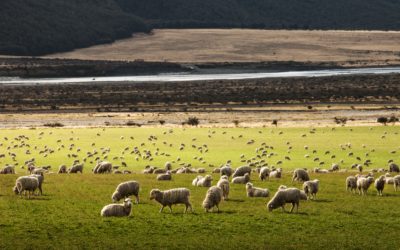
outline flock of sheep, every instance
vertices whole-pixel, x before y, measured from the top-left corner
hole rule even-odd
[[[212,173],[221,175],[215,186],[212,185],[213,179],[212,175],[198,175],[192,181],[192,186],[208,188],[202,205],[206,212],[216,207],[219,212],[220,201],[229,199],[230,185],[235,184],[244,185],[248,197],[269,197],[270,193],[268,189],[254,186],[251,181],[251,173],[256,173],[262,182],[271,178],[282,178],[283,171],[281,167],[269,166],[264,157],[270,158],[274,156],[273,147],[263,143],[256,151],[256,157],[246,160],[244,155],[239,156],[246,165],[233,169],[230,161],[220,167],[214,167]],[[320,183],[318,179],[310,180],[309,173],[322,174],[341,171],[346,173],[346,169],[341,170],[338,164],[332,164],[330,169],[319,168],[325,164],[318,156],[312,160],[320,166],[310,170],[299,168],[293,171],[292,182],[296,181],[304,183],[302,190],[292,187],[280,186],[266,206],[269,211],[281,207],[284,211],[284,206],[288,203],[292,204],[291,212],[299,207],[300,200],[315,199],[318,192]],[[379,195],[382,195],[385,185],[393,185],[396,192],[400,184],[400,175],[392,177],[389,172],[400,173],[399,167],[393,161],[389,159],[389,169],[372,169],[370,173],[363,175],[363,167],[371,165],[371,161],[367,159],[362,163],[354,164],[350,167],[361,173],[346,178],[346,190],[353,192],[357,191],[361,195],[365,195],[373,182]],[[84,162],[96,163],[92,170],[93,174],[133,174],[128,170],[123,170],[107,161],[110,148],[101,148],[101,153],[95,150],[88,152],[82,161],[76,159],[78,155],[74,153],[67,154],[69,158],[75,158],[74,163],[68,169],[64,164],[59,167],[58,174],[67,174],[84,173]],[[131,196],[135,196],[137,205],[139,201],[140,184],[136,181],[128,181],[118,185],[111,197],[113,203],[105,206],[101,211],[101,216],[129,216],[132,209],[132,203]],[[49,172],[50,166],[36,167],[34,158],[24,162],[30,175],[17,178],[13,190],[15,194],[31,196],[38,189],[38,194],[42,194],[42,186],[45,174]],[[167,205],[172,213],[172,205],[179,204],[185,204],[185,212],[193,209],[190,200],[190,190],[186,188],[176,188],[168,190],[151,189],[150,198],[161,204],[160,213]],[[173,181],[173,174],[197,173],[202,174],[207,172],[205,168],[192,169],[191,164],[180,162],[179,156],[176,160],[166,163],[163,169],[149,165],[143,170],[143,174],[156,174],[156,181]],[[158,148],[154,151],[146,150],[141,151],[138,147],[132,147],[130,154],[136,155],[136,160],[140,158],[151,161],[157,155],[169,156],[166,152],[161,152]],[[26,141],[30,139],[25,136],[20,136],[14,139],[21,144],[13,147],[27,147]],[[15,174],[15,167],[8,165],[0,170],[0,174]],[[202,154],[208,152],[208,146],[205,144],[200,146],[191,145]],[[46,156],[56,151],[46,146],[39,154]],[[73,143],[69,147],[70,151],[81,152]],[[151,136],[147,139],[154,144],[158,140],[156,136]],[[351,149],[351,144],[340,145],[342,150]],[[284,160],[291,161],[288,155],[282,160],[275,164],[280,166]],[[195,156],[195,160],[205,163],[205,158]],[[15,160],[16,154],[11,152],[9,147],[9,156]],[[331,159],[337,157],[326,150],[325,155],[331,155]],[[375,179],[374,174],[382,171],[383,174]],[[112,158],[113,160],[123,160],[124,156]],[[287,141],[288,153],[293,148]],[[186,145],[182,143],[179,150],[185,150]],[[172,169],[172,164],[179,164],[178,168]],[[129,152],[130,148],[126,147],[122,153]],[[251,140],[246,143],[251,146],[255,140]],[[127,167],[126,163],[121,161],[122,167]],[[353,153],[349,151],[348,156],[353,158]],[[31,154],[31,150],[27,149],[25,154]],[[310,158],[310,154],[306,154],[304,158]],[[117,204],[121,199],[125,201],[121,204]],[[308,146],[304,146],[304,150],[309,150]],[[4,158],[5,154],[0,154],[0,158]],[[315,129],[309,132],[315,134]],[[58,150],[66,146],[61,145]],[[210,138],[214,133],[209,133]],[[316,150],[311,151],[314,155]],[[355,157],[360,161],[360,157]]]

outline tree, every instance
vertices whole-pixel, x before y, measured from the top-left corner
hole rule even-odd
[[[189,125],[194,126],[198,126],[200,122],[198,118],[196,117],[189,117],[186,123]]]
[[[388,121],[388,118],[386,117],[378,117],[377,120],[377,122],[382,124],[386,126]]]

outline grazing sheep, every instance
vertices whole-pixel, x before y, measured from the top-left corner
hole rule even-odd
[[[394,163],[390,163],[389,166],[389,172],[394,172],[399,173],[400,171],[399,167],[398,165]]]
[[[202,176],[198,176],[192,181],[192,185],[195,186],[197,186],[197,182],[202,178],[204,178]]]
[[[27,190],[28,192],[28,198],[30,198],[30,194],[32,193],[33,194],[35,190],[39,187],[39,181],[36,177],[28,176],[20,176],[16,181],[16,183],[13,189],[13,190],[15,193],[16,194],[22,195],[22,193],[23,191],[25,196],[26,194]]]
[[[314,200],[316,199],[316,195],[319,189],[319,181],[320,180],[316,179],[312,181],[307,181],[303,183],[303,189],[309,199],[313,198]]]
[[[265,189],[254,187],[252,183],[248,182],[247,184],[246,182],[246,187],[247,197],[268,197],[269,195],[269,190],[267,189]]]
[[[216,168],[212,170],[212,173],[220,173],[221,169],[220,168]]]
[[[319,173],[324,174],[329,173],[329,170],[326,169],[314,168],[313,172],[315,173]]]
[[[198,180],[196,184],[196,186],[201,187],[211,187],[212,177],[211,175],[207,175],[204,177],[200,176],[196,177],[198,178]]]
[[[262,181],[268,179],[270,174],[270,169],[267,167],[262,167],[260,170],[259,177]]]
[[[121,199],[123,198],[127,198],[132,195],[134,195],[136,198],[136,204],[140,203],[139,202],[139,194],[140,186],[138,182],[136,181],[128,181],[119,184],[116,189],[112,196],[112,198],[113,202],[117,202]]]
[[[113,168],[111,163],[109,162],[99,162],[95,167],[93,171],[95,173],[93,174],[98,174],[111,173]]]
[[[218,187],[220,187],[223,193],[223,197],[225,201],[226,199],[227,201],[229,193],[230,189],[230,185],[229,183],[228,176],[224,175],[223,174],[217,184]]]
[[[31,173],[32,174],[38,175],[42,175],[47,172],[47,170],[42,168],[36,168],[32,170]]]
[[[62,174],[67,173],[67,167],[64,165],[60,165],[58,172],[58,174]]]
[[[242,166],[238,168],[237,168],[233,174],[232,178],[233,177],[234,178],[240,176],[244,176],[247,172],[250,176],[251,172],[251,167],[247,166]]]
[[[13,166],[8,166],[4,167],[4,168],[0,170],[0,174],[15,174],[15,170]]]
[[[166,205],[167,206],[168,206],[172,214],[172,205],[177,204],[185,204],[186,208],[185,209],[185,213],[186,213],[189,207],[192,212],[192,207],[190,202],[189,200],[190,194],[190,190],[186,188],[176,188],[174,189],[173,189],[162,191],[158,189],[152,189],[150,193],[150,200],[154,199],[162,205],[162,206],[159,212],[161,213]]]
[[[143,171],[144,174],[152,174],[154,172],[155,168],[151,166],[146,166],[144,170]]]
[[[39,192],[38,193],[40,192],[40,195],[42,195],[42,184],[44,180],[44,175],[33,174],[29,176],[32,177],[37,178],[39,183],[38,188]]]
[[[292,203],[292,207],[290,211],[291,212],[293,212],[295,206],[297,206],[296,212],[298,212],[299,202],[301,200],[307,200],[307,195],[302,191],[296,188],[286,188],[282,189],[280,188],[275,194],[273,198],[268,202],[267,207],[270,212],[274,209],[281,207],[283,211],[286,211],[284,207],[286,203]]]
[[[393,178],[394,184],[394,188],[396,192],[397,190],[397,189],[400,185],[400,175],[398,175]]]
[[[332,164],[330,171],[335,172],[335,171],[339,171],[340,168],[339,165],[334,163],[335,164]]]
[[[167,173],[163,174],[161,174],[157,175],[157,180],[160,181],[168,181],[172,180],[172,176],[170,171],[168,169]]]
[[[232,180],[232,183],[237,184],[245,184],[250,181],[250,175],[247,173],[243,176],[234,177]]]
[[[132,171],[128,170],[125,170],[124,169],[123,174],[132,174]]]
[[[164,174],[168,171],[164,169],[160,169],[156,168],[158,169],[154,169],[153,174]]]
[[[172,164],[170,162],[166,162],[164,166],[165,170],[172,170]]]
[[[132,202],[130,198],[126,198],[128,199],[125,199],[123,204],[111,204],[104,206],[100,213],[102,217],[109,217],[113,216],[114,217],[118,217],[129,216],[131,212],[132,208]]]
[[[309,176],[306,170],[302,169],[298,169],[294,170],[294,171],[292,179],[292,182],[296,180],[297,181],[301,182],[308,181],[310,180]]]
[[[376,178],[374,185],[377,190],[378,194],[376,195],[380,196],[378,195],[382,196],[383,191],[385,184],[385,175],[380,176],[377,180]]]
[[[220,172],[221,176],[226,175],[224,176],[230,177],[232,175],[233,169],[229,166],[228,165],[223,167],[220,170]]]
[[[367,191],[371,184],[373,183],[374,179],[373,177],[359,177],[357,180],[357,188],[359,192],[360,195],[366,195],[367,193]]]
[[[75,165],[71,167],[68,169],[68,173],[76,173],[80,172],[82,175],[83,171],[83,164],[79,164]]]
[[[349,191],[349,190],[353,193],[354,190],[354,193],[357,188],[357,178],[353,176],[350,176],[346,178],[346,190]]]
[[[123,172],[119,170],[115,170],[114,169],[113,174],[123,174]]]
[[[199,168],[198,170],[197,168],[197,173],[204,173],[207,171],[203,168]]]
[[[223,192],[221,188],[216,186],[213,186],[209,188],[206,194],[206,196],[202,204],[202,207],[206,210],[204,211],[209,212],[209,210],[215,206],[217,207],[217,211],[219,212],[219,204],[221,201],[223,196]]]
[[[282,176],[282,168],[277,168],[279,169],[273,170],[271,171],[269,177],[274,178],[281,178]]]

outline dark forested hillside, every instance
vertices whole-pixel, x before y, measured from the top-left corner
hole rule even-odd
[[[31,55],[36,55],[69,50],[80,47],[84,47],[96,44],[110,42],[118,38],[126,37],[137,31],[147,31],[148,29],[144,22],[131,14],[125,14],[113,0],[27,0],[0,0],[0,54]]]
[[[36,55],[69,50],[112,41],[119,38],[128,37],[133,33],[147,31],[151,28],[208,28],[235,27],[277,29],[329,29],[400,30],[400,0],[394,0],[83,0],[0,0],[0,54],[31,55]]]

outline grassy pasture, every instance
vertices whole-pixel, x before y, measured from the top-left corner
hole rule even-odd
[[[57,249],[110,249],[133,248],[145,249],[208,248],[238,248],[267,249],[276,248],[295,249],[302,248],[359,249],[377,246],[381,249],[397,249],[400,243],[398,233],[400,229],[399,219],[400,192],[395,193],[392,186],[385,187],[384,197],[378,197],[372,187],[367,197],[363,197],[345,192],[344,181],[347,176],[355,173],[311,174],[311,178],[320,178],[321,187],[317,201],[302,201],[298,214],[288,214],[278,210],[268,214],[265,204],[270,199],[258,198],[246,198],[244,185],[231,185],[230,200],[220,203],[221,213],[205,213],[201,207],[207,188],[191,187],[191,181],[198,174],[174,175],[172,182],[157,182],[154,175],[94,175],[90,173],[92,158],[88,158],[85,164],[84,174],[70,175],[49,174],[45,176],[44,195],[30,200],[20,199],[11,192],[16,176],[10,175],[0,176],[0,249],[42,248]],[[168,128],[118,128],[68,129],[0,130],[0,154],[6,154],[6,158],[0,158],[0,165],[22,163],[26,160],[35,156],[38,165],[52,165],[54,170],[61,163],[69,165],[74,160],[66,155],[76,153],[81,161],[88,150],[110,147],[109,160],[118,166],[120,162],[111,158],[122,155],[123,148],[130,146],[130,150],[125,152],[124,157],[129,169],[138,172],[146,165],[162,166],[167,161],[172,161],[179,157],[184,162],[211,170],[208,164],[219,165],[230,159],[235,167],[241,164],[239,155],[244,154],[246,159],[250,159],[256,155],[256,149],[264,142],[274,149],[267,149],[268,153],[274,152],[276,156],[262,158],[271,165],[282,159],[283,170],[289,170],[298,167],[314,168],[319,164],[312,159],[318,157],[327,163],[321,167],[330,167],[331,163],[343,160],[342,168],[348,168],[351,164],[359,162],[354,158],[359,156],[363,162],[367,158],[373,162],[369,168],[386,167],[388,158],[398,162],[398,153],[389,153],[398,150],[398,126],[368,128],[364,127],[345,128],[317,128],[313,134],[308,128],[205,129],[201,128],[173,129],[171,134]],[[132,215],[128,218],[102,219],[99,214],[102,207],[111,202],[111,195],[117,184],[133,178],[141,183],[141,204],[133,206]],[[187,187],[192,191],[191,200],[195,213],[181,214],[185,206],[175,206],[172,216],[167,209],[162,214],[158,213],[160,205],[148,199],[151,188],[167,189],[173,187]],[[256,186],[269,188],[273,194],[281,184],[301,188],[301,183],[291,183],[291,176],[287,171],[281,180],[260,182],[254,173],[251,180]],[[153,155],[154,161],[140,159],[136,161],[134,156],[129,153],[133,146],[139,146],[140,152],[144,149],[168,153],[170,157]],[[30,144],[31,155],[25,155],[26,148],[13,147],[22,143],[12,139],[19,135],[30,137],[24,144]],[[202,154],[190,145],[199,145],[207,144],[209,151]],[[54,154],[38,154],[46,146],[55,150]],[[338,145],[352,143],[352,149],[342,150]],[[205,165],[198,162],[193,156],[202,156],[206,161]],[[148,139],[151,134],[158,137],[153,146]],[[16,167],[18,175],[26,174],[26,170]],[[17,156],[14,162],[7,152],[14,152]],[[178,150],[181,143],[187,145],[183,151]],[[68,147],[71,143],[76,144],[71,152]],[[288,154],[288,140],[293,148]],[[215,184],[219,175],[213,175]],[[290,156],[291,160],[284,160],[284,156]],[[174,144],[165,146],[162,141]],[[347,156],[351,150],[355,156]],[[304,154],[309,154],[311,158],[304,158]],[[63,143],[65,148],[57,151]],[[247,144],[253,138],[254,144]],[[332,154],[336,155],[336,159],[331,159]],[[328,149],[332,153],[324,155]],[[313,149],[317,150],[316,154],[311,153]],[[308,144],[309,150],[303,148]]]

